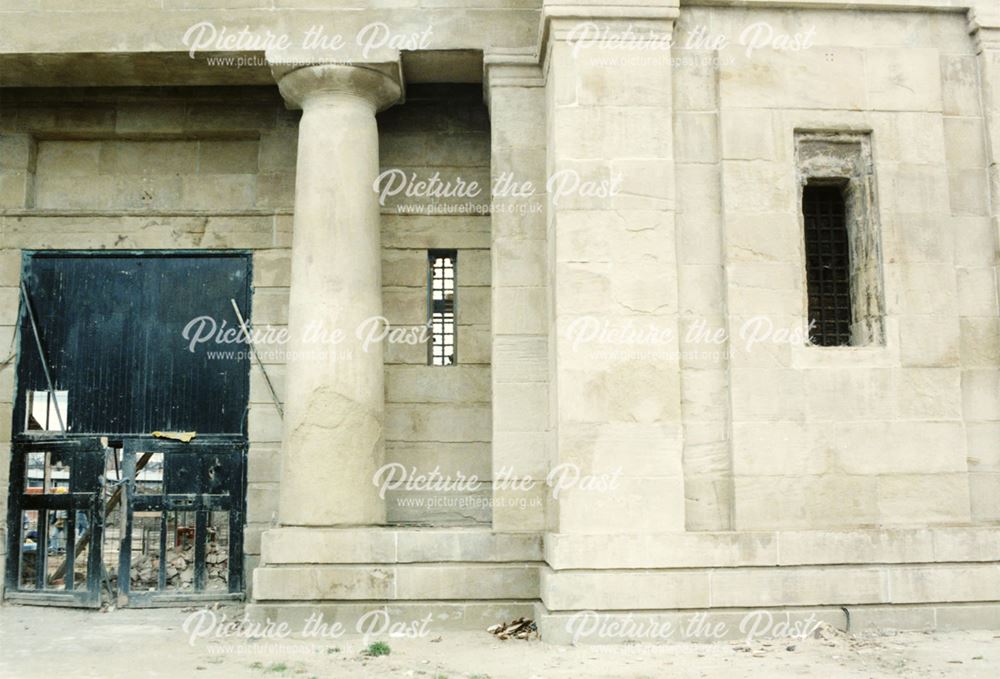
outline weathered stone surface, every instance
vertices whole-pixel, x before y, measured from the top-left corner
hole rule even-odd
[[[309,567],[287,566],[280,569],[260,568],[254,572],[255,597],[258,601],[279,600],[356,600],[410,600],[529,599],[537,589],[538,568],[534,566],[484,564],[468,565],[420,565],[391,566],[318,565]]]
[[[458,366],[430,368],[424,342],[315,361],[285,344],[257,347],[287,415],[281,420],[260,366],[250,367],[246,566],[257,571],[254,589],[258,611],[296,617],[315,602],[347,620],[369,605],[407,613],[433,609],[448,626],[524,611],[534,599],[547,640],[565,640],[566,618],[581,607],[677,622],[682,612],[709,610],[733,620],[753,607],[798,607],[838,626],[853,625],[924,629],[995,623],[1000,510],[1000,339],[997,280],[1000,30],[978,2],[974,15],[907,4],[907,13],[838,7],[802,9],[606,3],[568,10],[557,3],[391,3],[365,9],[308,0],[283,0],[262,14],[256,0],[204,0],[198,10],[207,18],[294,31],[318,19],[348,31],[391,11],[402,28],[436,27],[429,47],[410,51],[390,70],[407,78],[407,104],[383,110],[382,85],[342,99],[319,87],[324,106],[287,111],[266,68],[208,69],[180,45],[192,2],[98,1],[86,12],[59,1],[11,6],[10,48],[0,59],[6,88],[0,113],[0,347],[10,344],[17,318],[22,249],[253,249],[254,325],[296,328],[315,317],[349,328],[363,315],[383,314],[395,325],[415,330],[427,321],[427,249],[458,250]],[[843,153],[799,153],[802,135],[871,146],[863,183],[866,231],[850,230],[855,283],[874,286],[860,301],[880,332],[846,347],[812,347],[803,332],[809,317],[800,188],[806,179],[837,180]],[[642,28],[681,38],[701,24],[730,37],[727,47],[629,53],[602,44],[575,46],[568,35],[588,13],[615,37]],[[377,205],[371,179],[389,168],[475,180],[486,188],[473,200],[401,196]],[[391,490],[383,502],[370,481],[383,460],[418,472],[475,475],[484,482],[474,491]],[[612,489],[507,488],[505,475],[542,478],[563,464],[589,475],[621,474]],[[816,24],[815,44],[801,49],[749,48],[737,39],[757,19],[790,34]],[[615,328],[652,326],[666,336],[652,347],[612,337],[579,346],[569,329],[587,319]],[[557,195],[544,184],[554,170],[617,188],[613,193]],[[14,363],[0,371],[0,437],[10,435]],[[540,187],[530,197],[491,196],[493,182],[506,172]],[[784,338],[748,344],[745,324],[764,318]],[[383,523],[478,525],[482,529],[384,530]],[[724,334],[714,343],[684,333],[700,321]],[[307,103],[303,89],[282,81],[292,107]],[[263,87],[191,88],[190,84],[235,84],[233,79]],[[467,86],[422,84],[458,76]],[[356,118],[355,103],[379,98]]]

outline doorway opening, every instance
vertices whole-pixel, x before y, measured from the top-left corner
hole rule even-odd
[[[242,344],[217,345],[189,342],[191,323],[239,328],[250,315],[251,260],[249,253],[202,251],[73,252],[25,252],[23,263],[8,513],[8,551],[4,599],[25,603],[95,607],[110,599],[120,606],[156,606],[198,601],[242,598],[249,373],[248,351]]]

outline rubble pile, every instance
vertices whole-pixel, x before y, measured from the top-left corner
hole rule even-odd
[[[183,548],[171,548],[167,550],[166,573],[166,587],[172,589],[193,590],[195,570],[194,546]],[[133,591],[156,590],[160,565],[159,555],[151,553],[133,553],[130,576]],[[228,555],[226,547],[215,543],[209,543],[206,548],[205,566],[206,572],[206,589],[226,589],[228,576]]]
[[[501,623],[490,626],[486,631],[492,634],[501,640],[514,639],[519,639],[526,640],[539,638],[537,627],[533,620],[521,617],[509,623]]]

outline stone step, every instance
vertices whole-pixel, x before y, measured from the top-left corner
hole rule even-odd
[[[538,602],[532,615],[544,641],[554,644],[614,644],[627,642],[654,643],[742,641],[778,638],[786,640],[811,636],[821,624],[852,633],[876,630],[938,632],[973,629],[1000,630],[1000,603],[825,607],[696,609],[665,611],[620,611],[602,612],[588,611],[552,612]]]
[[[367,601],[392,601],[537,599],[539,590],[538,565],[529,564],[428,563],[424,564],[312,565],[269,565],[255,569],[253,575],[253,593],[255,601],[318,601],[322,602]]]
[[[820,566],[638,570],[555,571],[544,565],[540,571],[541,599],[550,611],[610,610],[658,610],[763,607],[996,602],[1000,593],[1000,562],[987,563],[879,564],[851,566]]]
[[[494,533],[488,529],[474,528],[305,528],[281,527],[267,530],[261,535],[261,563],[266,565],[331,564],[387,564],[459,562],[518,563],[542,561],[542,539],[539,534],[523,533]]]
[[[531,602],[498,600],[494,601],[426,601],[385,603],[373,602],[323,603],[285,603],[281,604],[255,603],[246,605],[246,614],[250,620],[263,623],[285,624],[293,636],[311,636],[318,639],[335,637],[339,629],[344,635],[366,634],[382,639],[399,635],[426,636],[432,639],[442,633],[452,631],[478,631],[500,622],[508,622],[520,617],[532,617],[535,604]]]

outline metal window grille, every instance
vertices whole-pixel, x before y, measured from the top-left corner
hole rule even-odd
[[[457,362],[456,345],[456,333],[455,307],[457,286],[456,277],[457,252],[453,250],[430,250],[428,254],[429,260],[429,321],[431,332],[431,338],[429,358],[429,365],[439,366],[452,365]]]
[[[852,305],[850,283],[850,262],[845,200],[840,187],[827,185],[806,185],[803,190],[802,207],[804,219],[808,301],[811,343],[821,346],[845,346],[851,344]]]

